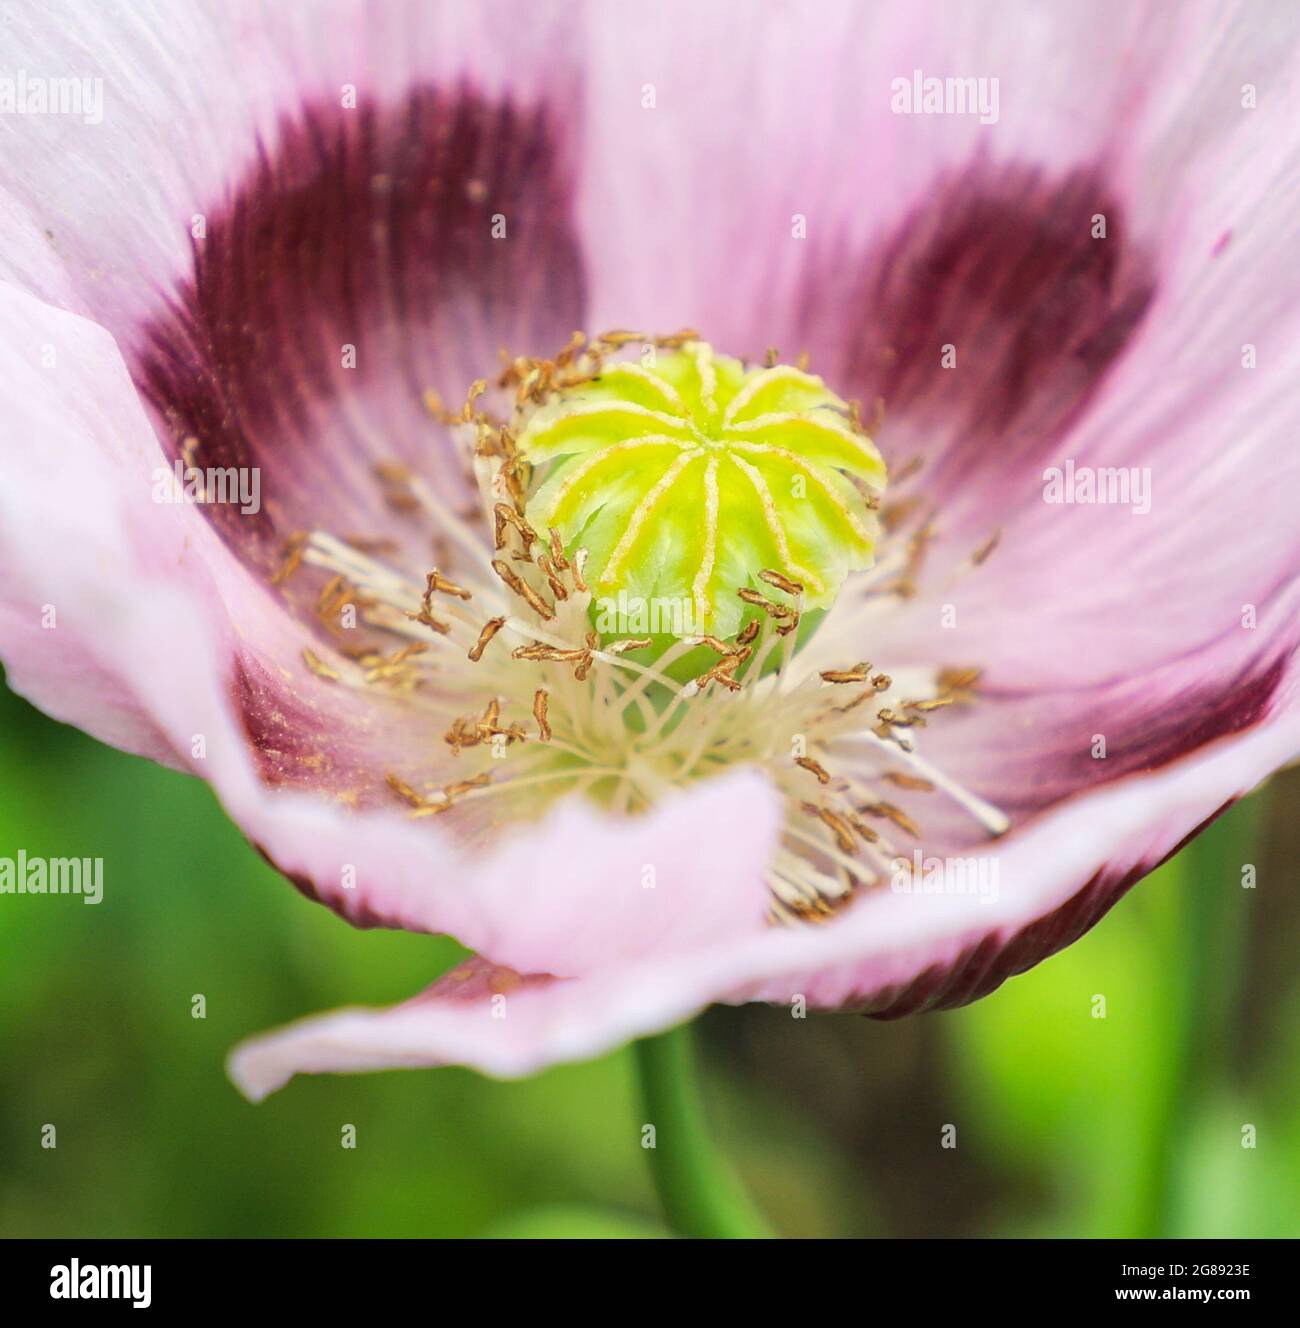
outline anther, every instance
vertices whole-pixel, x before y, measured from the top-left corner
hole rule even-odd
[[[340,674],[331,666],[326,663],[314,652],[308,648],[303,648],[302,657],[304,663],[313,674],[330,681],[336,681],[340,680]]]
[[[778,572],[770,569],[765,569],[758,573],[759,579],[791,596],[798,596],[804,593],[803,585],[784,576]]]
[[[538,616],[548,621],[553,619],[555,615],[553,607],[506,563],[499,559],[493,559],[490,566],[505,584],[515,593],[525,600]]]
[[[850,670],[822,670],[819,675],[825,682],[837,684],[863,683],[869,678],[870,663],[863,663]]]
[[[828,771],[819,762],[812,758],[804,756],[793,759],[795,764],[813,774],[821,785],[828,785],[831,781],[831,777]]]
[[[494,617],[485,623],[474,646],[468,652],[469,659],[475,662],[480,661],[488,644],[506,623],[506,617]]]
[[[540,741],[545,742],[549,741],[552,735],[552,730],[548,721],[548,703],[549,699],[547,691],[542,688],[538,688],[534,695],[532,711],[538,727]]]
[[[892,803],[881,801],[860,805],[857,810],[864,814],[890,820],[914,839],[921,839],[920,829],[902,810]]]

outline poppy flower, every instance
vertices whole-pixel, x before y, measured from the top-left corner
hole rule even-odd
[[[237,1048],[230,1070],[245,1093],[260,1098],[297,1073],[457,1063],[512,1077],[670,1027],[711,1003],[753,1001],[892,1017],[969,1002],[1071,942],[1218,812],[1296,756],[1300,528],[1294,513],[1300,143],[1295,15],[1092,1],[993,14],[933,5],[156,5],[13,18],[3,38],[14,81],[0,176],[0,337],[3,341],[0,650],[11,687],[57,719],[207,780],[242,831],[303,893],[355,924],[454,936],[475,955],[398,1008],[321,1015]]]

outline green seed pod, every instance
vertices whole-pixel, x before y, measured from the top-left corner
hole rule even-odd
[[[602,637],[650,636],[658,644],[705,634],[731,640],[756,616],[755,594],[791,605],[793,596],[776,592],[770,572],[802,587],[797,606],[804,614],[830,608],[847,574],[871,566],[878,527],[870,496],[884,490],[886,467],[870,438],[858,426],[845,402],[828,390],[820,378],[789,365],[750,369],[699,341],[656,354],[652,363],[622,362],[602,367],[597,377],[553,396],[518,423],[517,448],[533,466],[534,484],[526,505],[528,520],[540,530],[557,529],[567,554],[586,549],[585,575],[592,592],[592,621]]]

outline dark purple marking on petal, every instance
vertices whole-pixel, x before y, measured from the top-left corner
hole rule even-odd
[[[312,711],[310,704],[256,663],[237,656],[234,664],[231,698],[252,750],[261,777],[269,786],[323,784],[325,775],[333,773],[333,760],[323,749],[328,735],[326,725],[319,714]]]
[[[1153,702],[1144,701],[1140,688],[1129,696],[1116,688],[1097,696],[1094,706],[1078,695],[1062,699],[1061,708],[1070,714],[1070,723],[1053,728],[1050,697],[1044,700],[1046,712],[1040,715],[1015,704],[1009,708],[1008,728],[1037,735],[1027,740],[1024,763],[1001,762],[997,753],[991,753],[989,780],[981,789],[1017,822],[1082,791],[1134,774],[1155,771],[1219,739],[1241,733],[1266,719],[1278,692],[1287,681],[1292,653],[1290,649],[1266,661],[1255,661],[1235,675],[1212,684],[1202,682],[1173,697]],[[1099,760],[1092,755],[1093,734],[1104,735],[1107,755]],[[989,694],[987,704],[998,705],[995,695]]]
[[[429,774],[430,755],[441,747],[431,714],[398,695],[375,689],[357,693],[318,679],[304,671],[292,682],[248,656],[235,657],[229,693],[263,781],[271,788],[287,787],[326,793],[355,808],[392,804],[384,779],[389,771],[411,781],[423,781]]]
[[[951,964],[934,966],[904,985],[877,994],[860,1012],[875,1019],[890,1020],[921,1012],[961,1007],[994,992],[1006,979],[1018,975],[1075,942],[1088,931],[1139,881],[1173,857],[1233,804],[1230,800],[1193,830],[1163,857],[1124,868],[1103,867],[1063,905],[1005,939],[993,933],[969,948]]]
[[[463,86],[413,89],[396,105],[363,98],[358,109],[314,103],[281,122],[273,146],[259,144],[245,176],[225,199],[208,201],[206,238],[194,241],[194,271],[141,333],[132,358],[135,379],[161,418],[174,458],[187,438],[197,438],[196,466],[260,467],[263,511],[248,517],[232,505],[205,508],[232,546],[263,564],[286,532],[321,525],[339,534],[376,534],[402,523],[384,504],[369,468],[378,459],[407,463],[458,504],[468,492],[462,459],[420,404],[423,390],[432,386],[457,407],[474,378],[494,375],[502,345],[517,353],[548,353],[582,325],[586,285],[572,221],[573,188],[564,123],[550,110],[491,101]],[[356,368],[344,368],[344,345],[356,347]],[[428,530],[410,536],[428,556]],[[503,218],[505,238],[493,236],[493,218]]]
[[[1274,696],[1288,675],[1289,655],[1282,655],[1262,667],[1255,665],[1219,686],[1199,687],[1160,708],[1147,711],[1129,735],[1136,741],[1125,743],[1126,731],[1121,729],[1114,753],[1106,762],[1088,761],[1094,767],[1104,764],[1114,767],[1106,772],[1107,781],[1138,771],[1154,771],[1217,739],[1239,733],[1261,722],[1267,715]]]
[[[1099,170],[1080,170],[1053,180],[1039,167],[1017,164],[997,167],[983,159],[939,181],[896,229],[855,264],[841,253],[829,257],[804,293],[804,336],[837,389],[862,399],[867,417],[878,397],[885,403],[880,445],[894,463],[920,452],[927,461],[916,482],[927,498],[941,498],[989,467],[1004,475],[1048,454],[1064,428],[1074,420],[1129,342],[1151,302],[1156,284],[1150,264],[1130,240],[1122,208]],[[1106,239],[1092,238],[1094,215],[1106,217]],[[956,367],[943,368],[944,346],[955,346]]]

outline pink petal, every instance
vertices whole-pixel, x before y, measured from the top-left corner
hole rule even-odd
[[[990,22],[985,13],[934,6],[709,7],[708,15],[659,7],[638,17],[604,10],[592,25],[600,52],[589,83],[592,128],[582,195],[582,226],[592,279],[593,321],[660,327],[691,323],[734,352],[811,349],[814,367],[871,411],[878,395],[887,409],[879,440],[894,468],[920,454],[929,462],[915,483],[921,498],[945,497],[947,526],[996,525],[1016,493],[1004,490],[1008,462],[1020,458],[1034,474],[1139,331],[1190,208],[1206,195],[1246,219],[1246,196],[1293,171],[1289,67],[1296,57],[1297,15],[1277,12],[1262,24],[1248,6],[1119,3],[1050,6],[1027,22]],[[981,124],[979,115],[898,115],[891,111],[892,84],[922,76],[997,79],[1000,87],[997,123]],[[1245,84],[1268,89],[1257,110],[1241,109]],[[1109,239],[1093,241],[1090,223],[1098,211],[1109,219]],[[940,366],[945,343],[959,347],[956,370]],[[625,263],[630,235],[644,262]],[[791,234],[797,217],[807,221],[806,241]],[[681,26],[698,34],[690,44],[676,40]],[[1209,244],[1232,229],[1224,219]]]
[[[770,900],[762,873],[775,843],[782,810],[775,793],[753,772],[739,771],[667,800],[650,813],[628,820],[606,817],[582,801],[566,800],[540,825],[505,833],[494,850],[465,850],[434,828],[378,813],[346,817],[300,797],[273,798],[237,772],[222,770],[213,781],[232,817],[302,889],[359,924],[445,932],[511,968],[568,977],[634,962],[647,955],[712,946],[727,938],[764,931]],[[355,885],[345,884],[347,867],[355,869]]]
[[[226,673],[240,656],[243,676],[274,676],[274,705],[258,706],[262,696],[239,696],[245,729],[257,743],[264,778],[280,783],[294,773],[290,743],[276,745],[266,726],[268,714],[283,715],[287,694],[281,669],[292,665],[301,723],[293,736],[299,755],[329,747],[334,765],[316,782],[335,791],[358,784],[364,772],[383,782],[382,751],[402,770],[402,741],[410,743],[410,719],[383,704],[362,706],[358,698],[321,684],[301,663],[300,649],[311,640],[221,546],[196,507],[154,503],[155,471],[163,459],[118,351],[105,330],[8,288],[0,290],[0,343],[14,372],[4,379],[4,480],[0,490],[1,638],[10,685],[50,713],[121,747],[204,773],[191,755],[197,724],[165,736],[146,674],[151,661],[162,667],[180,626],[162,619],[137,640],[138,658],[111,659],[104,642],[128,620],[130,608],[143,592],[182,598],[186,615],[195,615]],[[212,682],[224,704],[234,681],[221,675]]]
[[[25,118],[6,149],[5,246],[0,276],[110,327],[152,407],[170,461],[189,441],[197,466],[259,467],[264,488],[258,513],[209,507],[225,536],[265,571],[285,536],[305,526],[393,538],[413,566],[430,557],[426,525],[395,516],[370,468],[377,461],[405,463],[428,479],[441,502],[456,508],[469,491],[463,465],[421,400],[434,387],[456,408],[473,380],[494,375],[502,345],[520,353],[557,349],[583,320],[583,275],[569,221],[573,148],[571,5],[536,5],[523,17],[508,6],[407,3],[333,6],[324,22],[296,8],[240,3],[221,8],[181,3],[10,28],[12,59],[46,75],[103,79],[103,124],[53,116]]]
[[[1236,107],[1242,82],[1273,78],[1290,41],[1295,17],[1272,14],[1266,25],[1247,7],[1141,3],[1057,4],[1025,16],[993,18],[978,6],[813,2],[756,8],[741,1],[704,6],[670,1],[638,10],[594,5],[587,68],[588,145],[582,195],[584,249],[590,257],[594,322],[659,329],[689,323],[732,352],[759,355],[772,343],[791,353],[800,348],[799,302],[816,272],[844,279],[857,256],[879,246],[948,175],[957,175],[975,159],[1046,166],[1058,178],[1133,146],[1157,191],[1190,146],[1203,145],[1226,129],[1217,107]],[[1000,87],[997,122],[983,125],[978,115],[897,115],[890,110],[893,83],[917,70],[926,76],[998,78]],[[792,235],[796,215],[807,219],[807,240]]]
[[[259,161],[259,139],[270,144],[284,118],[316,100],[339,106],[348,85],[358,90],[358,107],[396,100],[420,84],[471,85],[489,101],[535,102],[572,77],[572,3],[538,3],[523,14],[508,0],[487,0],[468,7],[453,0],[394,0],[379,7],[357,0],[307,8],[236,0],[215,7],[200,0],[142,0],[122,8],[82,7],[73,21],[38,12],[15,12],[5,27],[9,65],[51,78],[103,79],[102,122],[69,116],[29,116],[6,139],[4,191],[0,200],[7,241],[0,268],[5,278],[65,306],[119,327],[150,312],[159,296],[190,275],[194,215],[228,200],[233,187]]]
[[[195,465],[255,469],[261,488],[258,511],[217,504],[200,509],[264,579],[290,531],[322,524],[338,535],[384,535],[420,574],[435,560],[454,571],[455,554],[430,543],[430,521],[392,512],[369,466],[377,460],[405,462],[427,477],[438,501],[455,508],[468,492],[462,464],[420,399],[434,385],[457,405],[471,380],[496,368],[499,345],[550,350],[581,320],[581,274],[566,225],[567,119],[557,92],[572,73],[567,7],[538,7],[505,25],[500,5],[340,6],[325,24],[287,8],[174,5],[66,24],[16,25],[13,50],[36,70],[104,79],[104,123],[27,116],[6,155],[5,215],[12,232],[0,269],[14,284],[105,321],[154,410],[161,440],[156,463],[170,462],[191,439]],[[146,542],[155,523],[177,517],[189,532],[191,563],[208,563],[220,587],[214,625],[228,613],[239,622],[231,689],[265,779],[372,801],[388,772],[407,777],[418,759],[426,768],[430,734],[391,696],[368,705],[315,677],[303,663],[304,647],[326,654],[316,636],[312,574],[268,598],[183,518],[152,505],[148,437],[131,419],[115,446],[140,472],[123,495],[135,510],[127,529]],[[104,736],[174,761],[127,697],[124,720],[97,717],[94,700],[74,697],[72,684],[90,664],[79,652],[63,685],[58,710]],[[41,344],[18,317],[12,334],[22,356]],[[27,675],[20,661],[15,677],[38,700],[53,687]],[[29,631],[34,606],[14,604],[13,632]],[[122,392],[109,384],[103,409],[118,419]],[[502,209],[509,239],[494,239],[490,220]],[[341,368],[343,345],[357,346],[357,369]],[[355,111],[339,104],[345,83],[358,89]],[[311,627],[287,621],[283,600]]]
[[[926,758],[1017,817],[1028,815],[1092,785],[1153,769],[1225,734],[1243,731],[1285,705],[1300,641],[1300,526],[1293,520],[1300,459],[1293,444],[1297,417],[1293,385],[1300,370],[1300,280],[1292,256],[1300,242],[1300,221],[1290,198],[1300,173],[1294,86],[1280,84],[1258,111],[1222,110],[1204,142],[1184,138],[1183,176],[1161,175],[1166,213],[1152,212],[1141,220],[1153,258],[1156,295],[1120,354],[1089,380],[1086,360],[1072,361],[1076,384],[1087,385],[1086,409],[1053,431],[1027,391],[1002,432],[981,440],[976,423],[950,439],[888,409],[884,432],[899,458],[918,448],[931,462],[916,475],[913,489],[935,529],[919,579],[919,593],[885,617],[842,617],[840,634],[868,631],[889,641],[890,664],[983,667],[980,702],[969,714],[943,722],[924,736]],[[1045,502],[1047,468],[1137,468],[1149,497],[1149,512],[1133,512],[1132,505],[1063,504]],[[1030,387],[1067,368],[1054,401],[1070,397],[1069,367],[1055,360],[1062,336],[1034,335],[1036,310],[1066,294],[1045,289],[1016,307],[1029,312],[1017,370]],[[969,383],[973,407],[993,378],[975,342],[975,369],[963,350],[949,378]],[[966,262],[994,250],[1016,226],[985,229]],[[927,833],[961,834],[960,821],[935,824],[916,809]],[[1000,538],[982,567],[970,559],[995,534]],[[1243,347],[1257,347],[1258,367],[1243,368]],[[1139,202],[1150,180],[1129,181],[1127,188]],[[1069,308],[1086,309],[1085,291],[1074,290]],[[943,395],[916,398],[921,407],[943,405]],[[1097,734],[1108,752],[1103,760],[1093,754]],[[1073,275],[1093,270],[1082,253]]]
[[[143,690],[133,685],[132,671],[120,672],[101,646],[101,631],[131,602],[139,557],[150,552],[119,524],[114,497],[125,490],[147,503],[153,439],[111,337],[95,325],[51,309],[14,290],[0,287],[0,342],[10,369],[3,381],[4,456],[0,500],[0,629],[9,686],[60,720],[73,723],[105,741],[172,765],[184,765],[183,749],[165,733]],[[174,530],[176,509],[157,508],[150,514],[160,531]],[[47,540],[56,548],[62,571],[43,557]]]
[[[351,111],[325,100],[308,103],[282,121],[258,163],[250,160],[229,201],[215,198],[208,210],[207,237],[195,245],[194,271],[145,325],[127,334],[133,374],[158,414],[172,457],[192,438],[196,465],[260,467],[264,506],[251,518],[235,506],[211,509],[226,538],[265,566],[276,564],[284,537],[303,528],[394,539],[402,549],[392,560],[422,574],[431,555],[427,516],[395,513],[374,471],[377,463],[397,463],[426,478],[439,502],[459,511],[475,493],[461,449],[423,403],[429,388],[457,410],[475,379],[495,377],[502,346],[518,354],[557,350],[584,317],[581,262],[567,221],[569,189],[561,120],[552,110],[492,101],[469,89],[422,86]],[[441,566],[455,568],[454,545],[436,553]]]
[[[502,838],[495,853],[466,849],[435,824],[415,823],[392,812],[356,814],[312,796],[267,788],[266,753],[251,750],[233,684],[258,649],[272,650],[296,630],[224,550],[194,507],[152,505],[148,432],[119,360],[104,331],[11,290],[0,290],[0,343],[28,350],[31,366],[6,418],[18,437],[41,437],[46,448],[9,448],[0,508],[6,617],[21,617],[25,606],[54,604],[58,627],[4,643],[13,684],[37,703],[152,754],[162,749],[211,782],[229,813],[286,873],[355,922],[450,933],[506,964],[569,975],[663,948],[698,946],[734,931],[761,929],[768,901],[761,873],[779,815],[775,797],[760,777],[740,770],[629,823],[609,821],[584,804],[567,805],[541,827]],[[297,688],[306,715],[287,731],[307,751],[329,751],[346,761],[352,735],[328,734],[328,718],[309,713],[321,695]],[[373,748],[350,753],[382,770],[392,734],[364,731]],[[80,684],[112,680],[99,717]],[[44,346],[54,347],[58,373],[38,368]],[[227,614],[256,646],[238,640]]]
[[[105,334],[12,291],[5,299],[5,344],[24,350],[39,376],[39,347],[54,346],[62,372],[15,396],[8,448],[13,518],[5,527],[10,614],[50,598],[63,612],[57,654],[40,636],[6,648],[16,683],[38,701],[104,734],[156,753],[174,747],[186,765],[207,777],[252,838],[306,889],[357,922],[449,931],[512,962],[571,973],[664,946],[696,945],[720,931],[761,927],[768,900],[760,872],[724,838],[701,843],[703,826],[744,828],[753,859],[763,860],[776,813],[763,783],[742,772],[629,827],[602,824],[588,809],[570,808],[525,844],[508,840],[498,853],[471,858],[436,826],[414,825],[391,813],[358,819],[305,797],[277,796],[267,790],[328,762],[331,777],[307,780],[349,796],[409,756],[419,733],[395,741],[398,712],[361,705],[309,677],[298,656],[307,638],[217,544],[197,508],[154,505],[151,478],[159,457]],[[285,128],[286,155],[249,196],[211,214],[198,285],[214,282],[215,313],[182,287],[171,333],[157,338],[158,367],[143,372],[159,411],[184,434],[193,394],[217,386],[208,421],[225,428],[226,408],[246,422],[259,420],[252,393],[265,361],[228,372],[240,357],[213,345],[238,328],[245,309],[224,300],[222,267],[257,258],[257,246],[329,236],[343,223],[329,196],[319,197],[304,130]],[[480,236],[453,212],[435,291],[421,285],[418,267],[397,273],[402,291],[377,290],[381,298],[453,299],[442,311],[474,315],[473,334],[489,363],[495,363],[496,339],[529,304],[524,288],[532,270],[546,277],[560,265],[555,254],[527,245],[530,215],[551,226],[560,210],[548,205],[514,209],[510,263],[532,263],[533,270],[498,269],[476,257]],[[461,156],[511,195],[551,183],[538,141],[510,139],[529,118],[500,104],[488,117],[469,92],[460,104],[408,100],[417,140],[439,146],[438,123],[462,135]],[[374,193],[365,153],[382,147],[390,128],[367,114],[345,156],[361,152],[359,231],[374,234],[366,212]],[[97,722],[89,697],[68,695],[64,676],[111,683],[109,717]],[[134,308],[95,304],[123,339],[138,374],[142,361],[131,351]],[[537,305],[567,336],[572,324],[560,291],[543,287]],[[311,457],[297,459],[319,492],[358,487],[345,476],[311,475]],[[275,404],[262,426],[279,445],[295,418]],[[393,184],[400,187],[406,121],[397,120]],[[496,281],[475,294],[451,259]],[[316,296],[336,272],[327,260],[314,281],[293,296]],[[240,219],[270,198],[270,232]],[[48,449],[38,456],[19,445],[29,420]],[[398,363],[401,392],[419,408],[416,377]],[[485,297],[507,319],[492,328],[474,302]],[[198,458],[214,464],[277,459],[236,453]],[[78,413],[58,406],[76,399],[96,425],[91,436]],[[474,181],[449,162],[448,190]],[[223,226],[248,231],[241,246],[223,242]],[[439,163],[425,161],[413,178],[436,181]],[[462,353],[469,341],[446,326],[445,343]],[[377,309],[381,330],[390,331],[391,306]],[[414,442],[409,419],[392,436]],[[85,244],[111,242],[112,224]],[[279,366],[282,385],[302,365]],[[575,841],[591,852],[575,861]],[[43,460],[58,457],[57,475]]]
[[[850,1006],[887,1016],[961,1003],[982,995],[1066,943],[1096,920],[1133,879],[1154,867],[1188,832],[1255,784],[1300,747],[1300,715],[1293,706],[1285,720],[1188,759],[1155,776],[1135,778],[1057,809],[998,848],[1000,892],[996,898],[879,893],[866,898],[832,926],[756,933],[707,950],[668,954],[567,982],[524,977],[475,960],[441,979],[418,998],[391,1010],[352,1010],[321,1016],[245,1043],[232,1054],[229,1071],[241,1090],[256,1100],[284,1084],[293,1074],[461,1064],[501,1077],[524,1076],[556,1062],[587,1058],[690,1017],[710,1001],[764,1000],[788,1006],[802,996],[810,1006]]]

